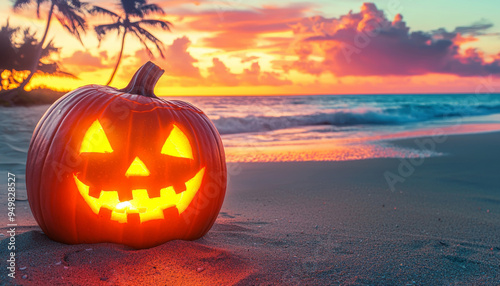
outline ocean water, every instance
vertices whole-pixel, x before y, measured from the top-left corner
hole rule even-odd
[[[331,160],[335,161],[364,159],[386,157],[422,157],[443,155],[430,150],[398,148],[389,142],[394,139],[449,134],[484,132],[500,130],[500,94],[458,94],[392,95],[382,94],[380,95],[349,95],[238,97],[193,97],[185,99],[202,108],[213,121],[221,134],[226,148],[228,161],[318,161]]]
[[[212,120],[222,136],[228,162],[240,162],[354,160],[387,157],[424,157],[445,155],[429,150],[417,148],[400,148],[390,142],[395,139],[442,134],[485,132],[500,130],[500,95],[490,94],[466,94],[444,95],[440,94],[414,95],[356,95],[280,96],[218,97],[185,97],[176,99],[186,100],[201,108]],[[0,175],[5,177],[7,171],[15,173],[19,179],[18,188],[23,189],[25,163],[31,135],[37,123],[49,105],[30,107],[0,107]]]

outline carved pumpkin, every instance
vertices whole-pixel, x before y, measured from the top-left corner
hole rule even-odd
[[[153,92],[154,86],[164,71],[149,61],[137,71],[129,85],[121,90],[106,86],[94,85],[85,86],[68,93],[51,106],[39,122],[34,132],[28,153],[26,180],[28,198],[33,215],[44,232],[52,239],[69,244],[109,242],[119,243],[138,248],[148,248],[174,239],[195,240],[205,235],[214,223],[223,202],[226,186],[226,169],[224,152],[220,137],[212,123],[202,111],[188,103],[176,100],[169,101],[156,97]]]

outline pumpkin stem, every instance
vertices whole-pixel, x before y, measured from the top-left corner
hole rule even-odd
[[[128,93],[141,95],[154,98],[158,97],[154,94],[154,88],[157,82],[164,72],[165,71],[150,61],[149,61],[138,69],[131,80],[127,87],[120,89],[120,91]]]

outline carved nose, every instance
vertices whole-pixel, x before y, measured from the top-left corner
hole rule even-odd
[[[135,157],[135,158],[127,170],[125,174],[127,177],[134,176],[149,176],[150,174],[149,170],[148,169],[144,163],[138,158],[140,157]]]

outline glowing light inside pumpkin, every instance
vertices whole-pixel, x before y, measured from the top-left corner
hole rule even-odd
[[[149,176],[150,174],[149,170],[148,169],[144,163],[138,158],[140,157],[136,157],[127,170],[125,175],[128,177],[131,176]]]
[[[138,213],[140,218],[141,223],[151,220],[160,219],[164,219],[163,210],[175,206],[181,215],[187,208],[200,188],[205,172],[205,168],[201,168],[196,175],[186,182],[186,189],[183,193],[176,194],[172,186],[160,190],[161,197],[149,198],[147,190],[143,189],[132,190],[132,200],[121,202],[116,191],[105,191],[101,190],[99,198],[95,198],[89,195],[89,187],[79,180],[75,173],[73,176],[80,194],[95,214],[99,214],[101,208],[105,208],[111,210],[111,220],[117,221],[121,223],[126,223],[128,214]]]
[[[190,145],[189,141],[185,134],[175,125],[173,125],[173,128],[162,148],[161,153],[167,155],[177,157],[193,159],[192,149]]]
[[[86,152],[105,153],[109,153],[113,152],[113,150],[105,133],[102,126],[97,119],[89,128],[83,138],[82,144],[80,148],[80,154]]]
[[[126,202],[121,202],[116,205],[116,209],[114,209],[118,212],[126,212],[127,209],[131,209],[133,207],[131,203],[128,201],[124,201]]]

